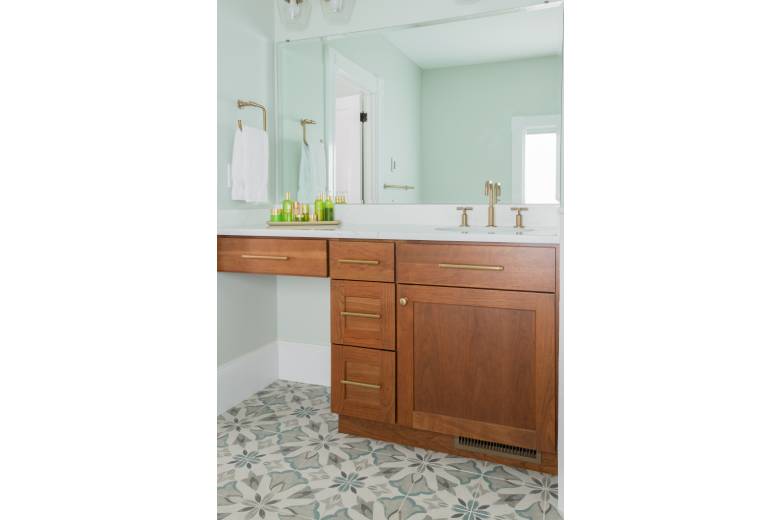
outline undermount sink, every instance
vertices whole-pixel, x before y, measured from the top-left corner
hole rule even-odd
[[[466,234],[488,234],[511,235],[521,235],[525,234],[532,235],[553,235],[557,234],[552,231],[530,228],[496,227],[474,226],[466,227],[453,226],[449,227],[443,227],[435,228],[437,231],[441,231]]]

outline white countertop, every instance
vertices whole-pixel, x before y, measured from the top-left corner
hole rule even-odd
[[[466,232],[456,227],[411,225],[369,225],[343,224],[337,227],[324,228],[315,226],[302,228],[282,227],[270,227],[264,224],[219,226],[218,235],[266,237],[335,238],[358,239],[448,241],[544,244],[559,244],[560,236],[557,228],[546,228],[538,227],[526,229],[520,232],[508,227],[489,229],[477,227],[467,228]]]

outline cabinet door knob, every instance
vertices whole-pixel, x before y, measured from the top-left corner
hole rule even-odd
[[[406,306],[408,302],[408,299],[404,297],[400,298],[399,302],[401,306]]]

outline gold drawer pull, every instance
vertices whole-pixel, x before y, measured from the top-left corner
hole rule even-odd
[[[503,266],[476,265],[463,264],[459,264],[441,263],[437,265],[441,268],[461,269],[474,270],[480,270],[501,271],[505,270]]]
[[[349,259],[338,259],[339,263],[349,264],[372,265],[379,265],[381,261],[377,260],[369,260]]]
[[[341,383],[344,384],[358,386],[368,388],[376,389],[380,389],[381,387],[380,385],[364,383],[341,379]]]
[[[365,318],[376,319],[380,319],[382,315],[378,314],[375,314],[363,313],[343,311],[339,314],[342,316],[360,317]]]
[[[288,256],[284,256],[262,255],[256,255],[242,254],[240,258],[249,259],[254,259],[277,260],[288,260],[289,258]]]

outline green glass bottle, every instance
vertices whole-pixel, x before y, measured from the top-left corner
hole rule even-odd
[[[285,197],[282,203],[282,221],[289,222],[293,220],[293,202],[291,198],[290,192],[286,192]]]
[[[315,220],[320,221],[324,221],[324,207],[323,198],[322,194],[318,194],[314,202],[314,210]]]
[[[326,200],[324,201],[323,206],[323,216],[325,221],[331,221],[335,220],[334,209],[334,204],[331,196],[328,196]]]

